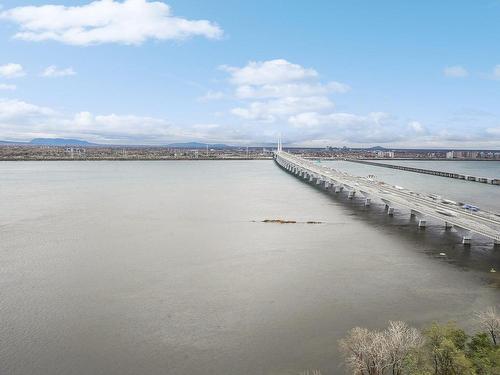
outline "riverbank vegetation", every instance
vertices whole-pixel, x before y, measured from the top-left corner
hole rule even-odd
[[[387,328],[382,331],[374,330],[358,327],[352,329],[340,342],[340,347],[349,374],[358,375],[500,375],[500,316],[495,308],[490,308],[475,314],[474,319],[477,324],[477,331],[470,334],[452,322],[443,325],[435,323],[423,330],[417,329],[409,326],[404,322],[390,322]]]

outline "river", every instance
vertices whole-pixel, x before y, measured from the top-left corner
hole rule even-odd
[[[356,325],[382,329],[390,319],[402,319],[420,328],[433,321],[456,320],[473,329],[472,312],[500,302],[499,277],[488,270],[500,267],[500,251],[493,248],[489,240],[474,237],[471,249],[462,247],[458,231],[445,231],[440,223],[431,223],[425,231],[419,231],[407,212],[398,209],[392,218],[385,215],[382,204],[365,208],[362,201],[325,193],[280,170],[272,161],[194,161],[80,162],[0,162],[0,374],[105,375],[160,374],[296,374],[308,368],[321,368],[323,375],[343,373],[337,341]],[[465,197],[498,210],[500,188],[393,170],[339,162],[330,163],[361,175],[372,173],[404,186],[429,189],[454,198]],[[296,220],[296,224],[263,223],[264,218]],[[316,220],[322,224],[304,224]]]

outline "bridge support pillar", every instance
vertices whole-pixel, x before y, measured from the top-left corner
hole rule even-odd
[[[314,182],[314,176],[311,175],[309,178],[310,183],[311,182]]]
[[[394,214],[394,207],[389,207],[387,211],[387,214],[391,216],[395,215]]]
[[[462,244],[466,246],[470,246],[471,244],[471,235],[469,234],[467,234],[463,236],[462,240]]]
[[[419,228],[421,229],[425,229],[426,225],[426,220],[424,219],[420,219],[418,225]]]
[[[329,189],[330,185],[331,184],[327,181],[325,181],[324,183],[324,187],[327,191]]]
[[[340,193],[341,191],[341,187],[339,186],[335,186],[335,193]]]
[[[323,183],[322,179],[318,178],[316,180],[316,185],[321,185],[322,181]]]
[[[452,228],[454,226],[450,223],[445,221],[445,230],[448,230]]]
[[[385,203],[384,209],[387,210],[390,208],[389,204]]]
[[[497,239],[494,239],[494,246],[497,247],[495,246],[500,246],[500,240],[499,238],[495,238]]]
[[[411,217],[415,217],[416,216],[418,212],[412,209],[410,212],[410,215]]]
[[[365,201],[364,205],[366,206],[370,206],[371,204],[371,198],[366,198]]]
[[[349,191],[348,195],[348,199],[353,199],[355,195],[355,191]]]

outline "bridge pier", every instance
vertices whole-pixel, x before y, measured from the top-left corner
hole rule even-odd
[[[450,223],[445,221],[445,230],[448,230],[452,228],[454,226]]]
[[[394,207],[388,207],[387,213],[389,216],[393,216],[394,214]]]
[[[335,186],[335,191],[334,189],[335,193],[340,193],[342,191],[340,186]]]
[[[349,191],[348,195],[348,199],[353,199],[355,195],[355,191],[351,190],[353,191]]]
[[[500,238],[496,238],[495,240],[494,238],[494,245],[495,247],[500,246]]]
[[[364,205],[366,206],[370,206],[371,204],[371,198],[368,198],[368,196],[365,200],[365,201]]]
[[[410,216],[413,217],[417,216],[418,212],[412,209],[410,211]]]
[[[426,225],[426,220],[424,219],[420,219],[418,225],[419,228],[421,229],[425,229]]]
[[[465,234],[462,239],[462,244],[465,246],[470,246],[471,244],[471,235],[469,234]]]

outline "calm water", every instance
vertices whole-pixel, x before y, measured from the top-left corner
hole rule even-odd
[[[328,195],[283,172],[271,161],[181,162],[0,162],[0,374],[117,374],[295,374],[307,368],[320,368],[324,374],[342,374],[336,343],[353,326],[383,327],[389,319],[404,319],[419,327],[431,321],[455,319],[469,326],[472,311],[500,302],[498,275],[489,273],[491,266],[500,269],[500,252],[484,239],[474,238],[474,246],[469,251],[460,245],[460,235],[455,230],[447,232],[437,223],[420,232],[405,212],[397,212],[394,218],[385,216],[381,205],[364,208],[361,201]],[[500,189],[477,184],[455,185],[461,181],[442,179],[431,182],[456,194],[481,196],[485,204],[499,196]],[[398,180],[401,185],[411,184],[419,176],[377,167],[376,175]],[[321,225],[293,224],[283,225],[258,222],[266,218],[323,221]],[[420,185],[431,190],[429,175]],[[350,163],[346,168],[364,167]],[[446,251],[446,259],[436,256]]]

